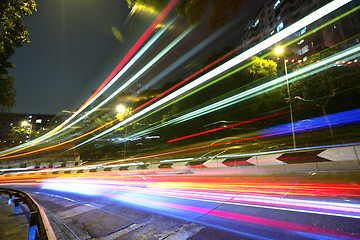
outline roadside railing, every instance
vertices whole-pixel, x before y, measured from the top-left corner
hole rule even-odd
[[[56,238],[49,221],[44,211],[40,205],[29,195],[21,191],[10,189],[0,188],[0,198],[4,195],[8,195],[8,204],[15,203],[15,214],[19,214],[21,203],[27,206],[30,212],[29,229],[28,240],[33,240],[37,239],[44,240],[56,240]]]

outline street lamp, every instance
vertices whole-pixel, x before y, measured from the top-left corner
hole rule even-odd
[[[32,128],[32,124],[30,122],[26,121],[22,121],[21,124],[22,128],[23,127],[29,126],[29,139],[27,140],[24,141],[30,141]],[[25,129],[25,134],[27,131],[27,129]]]
[[[296,149],[296,144],[294,128],[293,118],[293,114],[291,101],[290,90],[288,78],[287,69],[287,59],[286,61],[284,56],[283,54],[284,65],[286,80],[287,90],[289,101],[289,106],[291,122],[292,135],[293,143],[293,148]],[[275,53],[280,56],[283,53],[284,49],[285,48],[278,46],[280,47],[275,48]]]
[[[24,127],[28,125],[28,122],[26,121],[22,121],[21,124],[22,127]]]
[[[123,105],[121,104],[116,106],[116,111],[120,114],[122,115],[125,114],[126,110],[126,107]]]
[[[120,120],[122,120],[124,117],[127,111],[126,107],[124,105],[120,104],[116,106],[116,111],[119,113],[115,116]],[[126,157],[126,126],[124,126],[124,160]]]

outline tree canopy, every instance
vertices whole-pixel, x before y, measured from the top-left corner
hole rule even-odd
[[[259,79],[266,76],[276,76],[277,70],[277,63],[272,60],[266,59],[260,59],[259,57],[255,56],[250,59],[253,64],[245,69],[249,76],[249,77],[254,80]]]
[[[25,43],[30,43],[29,34],[27,29],[22,20],[22,16],[30,16],[36,9],[36,5],[35,0],[1,0],[0,3],[0,70],[0,111],[10,110],[10,108],[14,106],[16,93],[13,85],[14,81],[14,77],[8,76],[8,71],[10,68],[14,68],[14,64],[9,62],[15,51],[15,47],[21,47]]]
[[[179,15],[186,18],[192,26],[197,23],[202,19],[206,17],[208,21],[211,30],[213,30],[224,25],[230,21],[233,14],[237,14],[245,0],[206,0],[208,1],[200,0],[179,0],[176,6],[176,10]],[[163,0],[126,0],[129,7],[130,8],[134,7],[136,4],[150,6],[159,9],[163,7],[169,1]]]

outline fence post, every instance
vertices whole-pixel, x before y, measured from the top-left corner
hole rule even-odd
[[[38,212],[31,212],[30,221],[29,231],[28,240],[35,240],[36,236],[37,224],[37,216]]]
[[[19,211],[22,200],[21,202],[19,199],[15,199],[17,200],[14,200],[15,208],[15,215],[19,214]]]

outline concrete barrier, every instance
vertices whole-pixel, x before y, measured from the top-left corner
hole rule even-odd
[[[182,161],[178,159],[172,162],[171,159],[158,163],[133,163],[117,165],[106,165],[88,170],[84,169],[69,170],[61,169],[61,173],[65,174],[95,172],[110,171],[114,171],[122,173],[139,174],[211,174],[225,175],[240,174],[253,174],[302,171],[327,171],[360,170],[360,162],[359,157],[360,149],[360,145],[354,145],[348,144],[348,145],[311,148],[305,148],[294,150],[282,150],[270,152],[268,154],[260,153],[247,154],[227,155],[212,157],[194,158],[194,160],[185,159]],[[66,167],[72,167],[80,164],[75,161],[66,162]],[[65,167],[64,162],[61,167]]]

